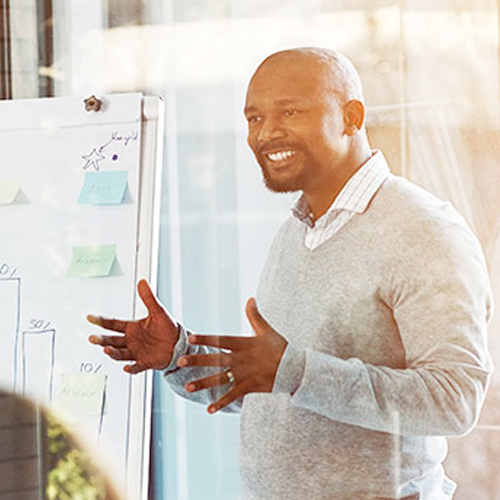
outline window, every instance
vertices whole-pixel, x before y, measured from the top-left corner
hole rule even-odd
[[[168,308],[189,328],[204,333],[234,333],[249,332],[242,308],[255,289],[268,246],[292,199],[266,194],[249,150],[242,110],[247,82],[258,63],[271,52],[288,46],[315,45],[337,48],[352,58],[362,75],[369,107],[368,125],[372,146],[383,149],[393,169],[454,203],[478,233],[491,269],[496,302],[500,304],[499,147],[499,10],[494,0],[442,1],[418,0],[408,1],[262,0],[251,2],[244,0],[71,0],[67,1],[1,0],[0,90],[3,98],[133,91],[162,94],[166,101],[165,171],[159,295]],[[207,416],[205,409],[174,396],[158,374],[155,386],[152,498],[185,500],[234,499],[238,490],[238,417],[231,415]],[[500,448],[500,376],[496,372],[478,429],[465,438],[451,439],[446,472],[460,483],[455,500],[498,498],[500,488],[494,467]],[[493,356],[499,358],[496,335],[490,339]],[[500,321],[496,318],[491,330],[496,331]]]

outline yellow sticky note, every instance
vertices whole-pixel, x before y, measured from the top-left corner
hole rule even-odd
[[[96,416],[103,414],[104,408],[106,385],[106,376],[98,374],[75,373],[77,374],[62,374],[61,379],[60,390],[58,396],[58,405],[62,408],[75,415]]]
[[[13,179],[0,179],[0,205],[8,205],[13,203],[20,189],[20,181]]]
[[[95,245],[91,246],[75,246],[73,249],[73,254],[70,266],[67,273],[67,277],[85,277],[83,278],[109,276],[116,257],[116,245]]]

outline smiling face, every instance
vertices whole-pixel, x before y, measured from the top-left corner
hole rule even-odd
[[[247,94],[245,113],[248,123],[248,142],[262,170],[266,187],[277,192],[288,192],[301,190],[312,196],[327,189],[331,189],[332,181],[344,168],[348,161],[349,141],[345,129],[342,101],[335,87],[335,80],[327,63],[316,56],[292,51],[274,55],[261,65],[251,80]]]

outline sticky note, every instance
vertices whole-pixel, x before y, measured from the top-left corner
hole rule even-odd
[[[20,181],[13,179],[0,179],[0,205],[8,205],[13,203],[20,189]]]
[[[122,204],[127,186],[127,171],[100,171],[98,172],[85,172],[85,180],[80,193],[78,201],[79,204],[101,205],[109,205]]]
[[[67,274],[68,277],[85,277],[83,278],[109,276],[116,257],[116,245],[96,245],[92,246],[74,246],[72,258]]]
[[[76,374],[61,374],[60,387],[57,399],[59,405],[65,410],[75,415],[97,416],[102,414],[104,410],[104,406],[106,386],[106,375],[99,374],[74,373]]]

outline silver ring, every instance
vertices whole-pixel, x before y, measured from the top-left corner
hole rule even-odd
[[[229,384],[233,384],[235,381],[235,377],[231,369],[227,369],[225,373],[227,377],[228,381]]]

